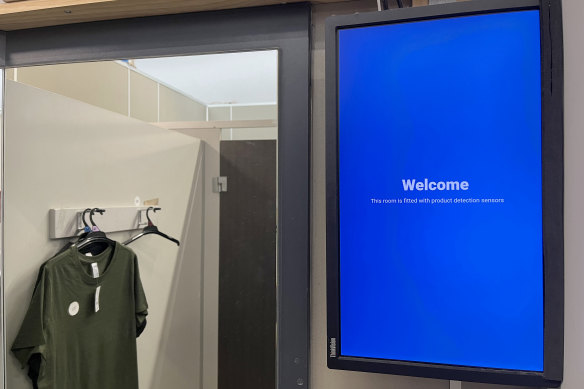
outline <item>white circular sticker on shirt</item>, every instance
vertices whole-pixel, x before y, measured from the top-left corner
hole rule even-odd
[[[76,302],[72,302],[69,306],[68,312],[70,316],[74,316],[78,314],[79,310],[79,303],[75,301]]]

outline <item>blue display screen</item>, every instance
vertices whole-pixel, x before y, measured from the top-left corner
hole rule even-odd
[[[529,371],[543,371],[543,298],[540,17],[537,9],[343,29],[338,32],[338,71],[340,278],[340,354],[346,356]]]

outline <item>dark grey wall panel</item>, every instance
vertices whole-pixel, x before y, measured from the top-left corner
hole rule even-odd
[[[6,52],[6,34],[4,31],[0,31],[0,67],[4,67],[5,65],[5,57],[4,53]]]
[[[279,49],[279,140],[278,145],[279,171],[278,306],[277,373],[278,389],[298,388],[298,382],[303,382],[303,387],[308,387],[309,337],[309,289],[310,221],[309,184],[310,72],[310,6],[304,3],[278,6],[98,22],[6,32],[6,67],[16,67],[46,64],[183,55],[235,51]]]
[[[23,66],[41,64],[90,61],[127,58],[149,57],[275,48],[284,45],[290,47],[295,39],[307,39],[308,31],[303,31],[306,27],[309,7],[305,5],[293,5],[285,7],[265,7],[234,10],[127,19],[77,24],[7,32],[8,38],[6,56],[7,66]]]
[[[220,148],[220,175],[228,178],[228,191],[220,194],[219,304],[218,389],[275,389],[276,360],[275,356],[276,318],[276,235],[277,217],[276,213],[277,189],[277,140],[242,140],[238,141],[222,141]]]

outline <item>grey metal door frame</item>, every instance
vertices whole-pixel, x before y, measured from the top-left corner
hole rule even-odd
[[[288,389],[308,386],[309,361],[310,211],[310,20],[311,11],[308,4],[287,5],[105,21],[16,31],[0,32],[0,68],[7,68],[50,64],[183,55],[274,49],[279,50],[279,82],[278,101],[279,105],[278,164],[279,222],[277,278],[278,283],[277,302],[277,389]],[[5,339],[3,334],[3,352],[5,357]],[[6,380],[3,376],[2,385],[5,389]]]

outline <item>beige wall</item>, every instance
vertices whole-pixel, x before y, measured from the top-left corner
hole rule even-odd
[[[276,104],[271,105],[243,106],[234,106],[232,114],[233,116],[233,120],[249,120],[278,119],[278,108]],[[223,139],[236,140],[242,140],[253,139],[262,140],[277,139],[278,131],[278,127],[269,127],[265,128],[255,128],[235,129],[229,133],[229,138],[225,138]]]
[[[219,330],[219,260],[220,208],[220,194],[214,192],[209,179],[220,176],[220,129],[182,129],[178,132],[201,139],[204,144],[204,175],[206,179],[202,189],[204,197],[204,210],[202,216],[202,241],[200,247],[203,253],[204,265],[200,272],[202,284],[203,295],[202,299],[203,305],[201,312],[203,317],[202,324],[201,373],[199,379],[201,389],[216,389],[218,384],[218,352]],[[195,218],[190,220],[199,220]]]
[[[129,90],[131,91],[130,98],[130,105],[129,116],[147,122],[155,122],[159,121],[159,84],[151,79],[141,74],[132,71],[130,74],[130,85]]]
[[[584,180],[581,167],[584,166],[584,133],[583,129],[584,113],[582,106],[584,99],[584,75],[582,71],[584,60],[584,52],[581,47],[584,36],[584,25],[581,20],[584,13],[584,2],[580,0],[563,0],[565,64],[565,167],[565,224],[565,335],[564,382],[561,389],[579,389],[584,387],[584,331],[584,311],[582,307],[584,264],[582,257],[584,250],[584,241],[582,237],[584,230]]]
[[[202,376],[208,374],[203,365],[205,353],[202,346],[206,341],[203,330],[204,302],[201,297],[205,295],[204,286],[209,283],[203,275],[204,268],[210,267],[206,264],[203,248],[206,244],[205,239],[204,213],[208,211],[204,190],[205,190],[204,151],[205,146],[202,142],[198,154],[191,199],[186,211],[185,225],[182,236],[178,260],[170,283],[171,289],[167,304],[159,313],[159,318],[164,318],[162,322],[161,340],[158,348],[152,343],[140,349],[140,352],[155,354],[154,363],[151,367],[141,363],[139,367],[142,372],[146,369],[154,369],[147,372],[152,378],[142,380],[143,383],[151,382],[149,386],[143,384],[144,388],[155,389],[167,387],[186,389],[194,389],[201,388]],[[147,243],[159,245],[165,241],[154,240]],[[144,247],[144,252],[149,252],[152,247]]]
[[[327,16],[377,10],[375,1],[353,1],[341,4],[317,5],[313,7],[313,33],[312,37],[313,59],[312,69],[313,85],[312,151],[312,234],[311,311],[311,342],[310,389],[447,389],[451,384],[447,381],[400,376],[333,370],[326,368],[326,259],[325,158],[325,81],[324,58],[324,22]],[[574,247],[569,258],[570,247],[568,247],[566,259],[568,268],[574,267],[572,285],[568,277],[567,291],[574,293],[566,299],[568,304],[572,298],[573,310],[568,306],[568,317],[574,319],[573,323],[567,323],[566,327],[568,340],[572,339],[576,342],[567,346],[568,356],[570,352],[575,359],[566,362],[566,382],[563,389],[575,389],[584,387],[584,374],[579,366],[584,359],[584,314],[578,307],[576,302],[584,292],[578,285],[578,280],[584,273],[584,264],[578,260],[580,252],[584,252],[584,241],[577,237],[579,231],[584,230],[584,205],[578,200],[584,198],[584,184],[580,178],[577,191],[570,196],[573,202],[566,206],[572,205],[577,212],[567,222],[571,220],[575,227],[571,235],[567,233],[566,239],[573,238]],[[564,0],[571,9],[571,17],[567,19],[569,30],[573,30],[572,51],[573,60],[571,64],[567,64],[567,69],[578,82],[571,85],[573,113],[572,129],[567,128],[567,137],[576,136],[571,146],[575,155],[566,155],[573,158],[573,177],[581,177],[575,172],[584,162],[577,149],[584,146],[584,135],[575,134],[584,118],[577,108],[584,96],[584,77],[579,70],[579,65],[584,59],[583,52],[577,44],[578,38],[584,36],[584,28],[579,19],[584,13],[584,3],[580,0]],[[468,383],[462,383],[462,389],[505,389],[514,388],[509,386]],[[570,182],[568,177],[566,189],[569,191]],[[424,1],[415,1],[420,5]],[[568,165],[567,174],[571,171]]]
[[[160,91],[159,96],[160,100],[159,109],[159,121],[162,122],[185,121],[202,121],[206,120],[206,106],[203,105],[183,95],[172,89],[162,85],[160,85]]]
[[[221,106],[208,106],[208,117],[209,121],[240,120],[265,120],[269,119],[274,120],[278,120],[278,108],[277,104],[264,104],[260,105],[243,105]],[[221,135],[222,140],[260,140],[277,139],[278,135],[278,127],[264,127],[262,128],[237,128],[233,129],[227,128],[223,129]]]
[[[265,120],[269,119],[276,120],[278,119],[278,108],[277,104],[258,104],[254,105],[212,105],[208,106],[209,114],[209,121],[217,120],[219,121],[230,120]]]
[[[128,114],[128,69],[114,62],[88,62],[88,63],[54,65],[21,68],[11,71],[8,75],[19,82],[66,96],[122,114]]]
[[[160,122],[199,121],[250,120],[277,119],[278,111],[276,104],[220,106],[207,106],[121,63],[113,61],[52,65],[11,69],[7,70],[7,79],[15,81],[53,92],[149,123]],[[278,127],[250,128],[226,129],[222,131],[222,140],[277,139]]]
[[[232,110],[233,120],[257,120],[272,119],[276,120],[278,117],[278,110],[276,104],[269,105],[260,105],[238,106],[233,106]]]
[[[118,62],[112,61],[107,61],[27,67],[7,70],[8,79],[43,89],[147,122],[168,121],[206,121],[206,106],[199,102],[142,74],[135,70]]]
[[[201,204],[201,164],[197,165],[201,144],[198,139],[148,125],[140,121],[23,84],[7,81],[6,92],[5,139],[7,143],[4,196],[5,269],[6,339],[9,348],[23,320],[39,266],[63,245],[64,240],[48,240],[48,211],[52,208],[84,208],[88,206],[132,206],[136,195],[144,199],[159,198],[163,211],[157,214],[157,223],[161,230],[182,240],[181,248],[159,237],[151,236],[140,239],[131,245],[138,255],[142,280],[149,303],[148,327],[138,341],[141,388],[198,388],[189,384],[200,376],[201,356],[201,260],[200,242],[202,225],[188,225],[194,215],[195,224],[200,222]],[[20,369],[14,357],[8,351],[7,368],[7,389],[23,389],[31,387],[25,371]],[[113,239],[124,241],[132,232],[110,234]],[[174,366],[189,366],[177,371]]]
[[[231,120],[231,107],[227,106],[209,106],[208,109],[208,119],[211,121],[220,121]]]

